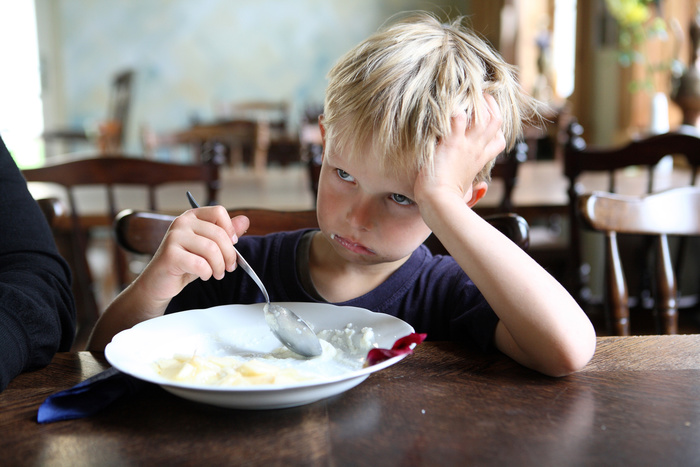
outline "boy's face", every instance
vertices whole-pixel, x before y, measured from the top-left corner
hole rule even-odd
[[[365,154],[349,159],[343,150],[335,150],[324,142],[324,156],[319,181],[317,208],[319,223],[322,233],[331,244],[335,252],[349,262],[366,265],[404,261],[431,233],[421,216],[418,207],[412,200],[414,182],[417,174],[390,176],[380,172],[374,161],[377,155]]]

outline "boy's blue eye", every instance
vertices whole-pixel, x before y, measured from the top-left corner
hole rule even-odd
[[[403,195],[395,193],[391,195],[391,199],[398,204],[403,205],[409,205],[413,204],[413,201],[409,198]]]
[[[340,178],[345,181],[354,181],[354,177],[353,177],[342,169],[337,169],[337,173],[339,177]]]

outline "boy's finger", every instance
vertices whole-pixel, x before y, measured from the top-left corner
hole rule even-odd
[[[501,119],[501,112],[496,100],[491,94],[485,93],[484,96],[484,100],[486,104],[487,110],[491,116],[495,116]]]
[[[247,232],[250,226],[250,222],[249,218],[243,215],[239,215],[231,219],[230,221],[233,227],[236,236],[239,237]],[[234,242],[235,243],[237,242],[237,238]]]
[[[205,237],[191,237],[182,243],[182,247],[192,255],[190,270],[189,272],[196,275],[205,280],[211,277],[218,279],[224,278],[225,271],[229,269],[223,253],[219,245],[215,242]],[[231,252],[232,257],[235,258],[235,253]]]
[[[207,206],[189,210],[199,219],[214,224],[224,229],[230,237],[236,233],[229,217],[228,212],[224,207],[219,205],[220,206]]]
[[[178,270],[185,274],[189,274],[207,280],[211,277],[223,277],[225,266],[221,252],[215,242],[208,238],[197,235],[193,235],[191,230],[177,228],[168,232],[164,244],[163,257],[167,257],[172,265],[176,265]]]
[[[192,253],[204,257],[214,270],[214,276],[218,278],[223,277],[223,270],[232,271],[235,267],[235,252],[232,245],[238,240],[237,232],[226,210],[221,207],[204,207],[189,211],[178,217],[173,223],[170,230],[177,234],[177,242]],[[248,220],[244,218],[236,221],[243,228],[247,228]]]

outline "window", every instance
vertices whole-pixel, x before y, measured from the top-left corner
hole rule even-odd
[[[43,121],[35,10],[33,1],[0,0],[0,54],[3,58],[3,72],[0,77],[0,134],[18,164],[22,168],[40,165],[44,158],[43,143],[40,138],[43,128]]]

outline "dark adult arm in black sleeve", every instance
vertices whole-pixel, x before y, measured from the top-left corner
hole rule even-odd
[[[57,351],[68,351],[73,341],[76,321],[75,305],[71,290],[71,279],[69,267],[58,252],[49,226],[38,205],[29,192],[25,181],[4,143],[0,137],[0,391],[4,390],[11,380],[20,373],[47,365]]]

